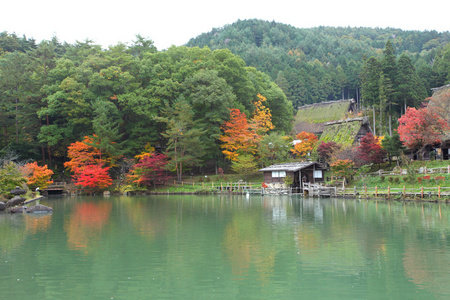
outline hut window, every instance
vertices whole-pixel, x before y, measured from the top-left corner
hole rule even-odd
[[[286,177],[286,172],[284,171],[272,171],[272,178]]]
[[[322,171],[320,170],[315,170],[314,173],[314,178],[322,178]]]

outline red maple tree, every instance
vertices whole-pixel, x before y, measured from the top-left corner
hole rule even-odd
[[[398,119],[399,125],[397,131],[404,146],[411,149],[418,149],[421,153],[426,146],[441,143],[441,140],[445,132],[449,130],[449,124],[437,114],[426,108],[422,108],[418,109],[414,108],[407,108],[405,113],[402,117]]]
[[[382,163],[387,153],[381,146],[378,139],[371,133],[369,132],[360,140],[360,144],[357,148],[357,156],[362,162],[367,163],[375,163],[377,164]]]
[[[168,164],[168,156],[158,153],[152,153],[151,155],[142,157],[137,164],[134,165],[128,177],[136,183],[140,185],[154,186],[158,185],[163,184],[168,181],[170,177],[164,167]]]
[[[324,142],[322,141],[319,145],[317,149],[318,155],[322,158],[327,162],[330,162],[334,153],[339,150],[341,149],[341,145],[340,145],[333,141],[328,142]]]
[[[73,176],[75,180],[75,185],[84,187],[91,190],[102,189],[106,188],[112,184],[112,180],[108,173],[109,167],[103,167],[100,165],[88,165],[83,167],[83,169],[78,169]]]

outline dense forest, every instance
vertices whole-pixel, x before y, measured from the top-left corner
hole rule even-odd
[[[431,88],[440,86],[449,81],[448,72],[450,49],[448,45],[450,38],[450,32],[424,31],[404,31],[400,29],[388,28],[384,29],[378,28],[322,27],[302,29],[280,23],[257,20],[243,20],[208,32],[191,39],[186,46],[209,46],[212,50],[226,48],[238,55],[248,64],[269,75],[283,90],[294,107],[329,100],[353,98],[358,100],[362,98],[361,87],[366,84],[363,67],[371,57],[379,61],[383,60],[386,43],[390,40],[392,48],[388,49],[389,59],[405,55],[401,63],[408,59],[417,77],[422,95],[429,96]],[[377,100],[367,99],[370,105]],[[369,95],[365,98],[370,98],[374,95]]]
[[[204,166],[208,161],[223,162],[220,146],[221,125],[230,118],[230,108],[237,108],[251,118],[259,94],[265,97],[264,106],[270,109],[275,131],[288,133],[292,126],[292,106],[280,88],[265,74],[252,67],[247,67],[243,60],[226,49],[211,50],[207,48],[172,47],[166,51],[158,52],[152,41],[138,36],[131,46],[120,44],[105,50],[89,41],[72,44],[62,44],[55,39],[37,44],[32,40],[3,32],[0,36],[0,123],[1,129],[0,150],[8,147],[23,158],[37,160],[61,171],[63,162],[67,160],[67,147],[72,143],[83,140],[85,136],[91,136],[96,146],[111,157],[133,157],[149,146],[165,151],[169,149],[176,150],[183,144],[184,157],[198,166]]]

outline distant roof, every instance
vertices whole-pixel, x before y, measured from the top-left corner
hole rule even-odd
[[[304,131],[319,134],[323,132],[326,122],[335,121],[345,118],[348,112],[353,110],[354,99],[344,99],[346,100],[330,101],[317,103],[309,105],[306,105],[299,107],[295,118],[294,128],[297,133]]]
[[[311,162],[297,162],[289,163],[277,164],[258,170],[263,172],[266,171],[290,171],[295,172],[299,170],[303,169],[318,163],[314,161],[314,162],[309,161]]]

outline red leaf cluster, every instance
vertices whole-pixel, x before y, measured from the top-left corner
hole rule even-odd
[[[165,169],[168,162],[168,158],[166,155],[158,153],[153,153],[149,156],[145,156],[140,159],[138,163],[133,166],[131,173],[128,177],[136,183],[149,186],[163,184],[169,180],[170,178]]]
[[[74,177],[76,180],[75,185],[82,186],[86,188],[95,189],[104,189],[112,184],[112,180],[108,173],[109,167],[104,168],[100,165],[88,165],[81,169],[76,170]]]
[[[444,132],[449,129],[448,123],[435,113],[426,108],[422,108],[418,109],[414,108],[407,108],[405,113],[399,120],[398,132],[401,140],[404,146],[411,149],[418,148],[422,148],[428,145],[432,145],[440,142]]]
[[[360,141],[360,146],[357,147],[358,156],[357,157],[366,163],[375,163],[377,164],[382,163],[387,153],[380,145],[379,142],[372,133],[368,132]]]

